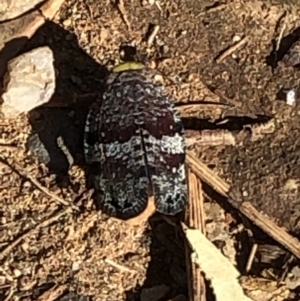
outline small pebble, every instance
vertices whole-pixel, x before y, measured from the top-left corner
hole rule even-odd
[[[241,39],[242,38],[238,35],[234,35],[232,40],[233,40],[234,43],[239,42]]]
[[[70,26],[72,23],[71,19],[68,19],[63,21],[63,25],[66,27]]]
[[[80,266],[81,262],[75,261],[77,262],[73,262],[72,265],[72,271],[75,272],[79,270],[80,270]]]
[[[290,90],[287,92],[286,99],[286,103],[291,106],[293,106],[295,104],[296,98],[296,94],[294,90]]]

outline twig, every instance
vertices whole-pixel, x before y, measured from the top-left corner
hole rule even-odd
[[[27,172],[28,171],[22,170],[19,166],[17,170],[15,167],[14,167],[4,159],[0,157],[0,162],[8,167],[17,174],[25,178],[31,182],[33,184],[42,192],[63,205],[73,207],[71,208],[77,211],[80,211],[79,208],[72,204],[66,201],[55,194],[51,192],[45,187],[40,184],[37,179],[36,179]]]
[[[222,129],[218,130],[213,130],[193,131],[187,130],[185,131],[186,135],[186,143],[187,147],[191,146],[195,144],[203,146],[208,146],[229,145],[236,145],[236,138],[233,133],[227,130],[223,130]]]
[[[1,260],[15,247],[19,244],[22,240],[31,235],[36,231],[43,227],[45,227],[51,224],[59,219],[63,216],[70,212],[70,208],[67,208],[58,214],[49,218],[38,224],[33,228],[27,231],[21,235],[16,239],[0,252],[0,260]]]
[[[244,37],[238,42],[219,54],[215,59],[216,62],[219,63],[223,61],[223,60],[234,52],[239,48],[245,44],[247,41],[248,43],[248,37]]]
[[[285,17],[285,12],[283,16],[285,18],[284,21],[282,28],[281,28],[279,36],[277,42],[276,46],[276,50],[275,50],[277,53],[280,47],[281,42],[284,32],[286,28],[286,20],[288,19],[286,15]]]
[[[56,300],[67,290],[68,286],[66,285],[59,285],[61,286],[56,286],[48,290],[38,297],[36,301],[52,301]]]
[[[229,192],[230,188],[229,184],[224,181],[191,153],[192,152],[187,152],[187,162],[192,171],[205,182],[214,188],[218,193],[226,198],[229,204],[233,207],[238,210],[256,225],[296,256],[296,257],[300,259],[300,242],[295,238],[289,234],[282,228],[278,226],[266,216],[258,212],[249,202],[245,202],[241,203],[235,200],[233,194]]]
[[[257,243],[253,244],[253,245],[251,249],[250,256],[249,254],[248,260],[246,266],[246,272],[249,272],[251,269],[255,255],[257,251],[258,247]]]
[[[20,147],[15,145],[7,144],[0,143],[0,148],[9,149],[15,150],[18,149],[22,149]]]
[[[205,235],[205,220],[203,204],[203,195],[201,187],[201,183],[194,173],[189,169],[188,173],[189,177],[189,203],[185,213],[185,223],[191,228],[200,230]],[[185,248],[186,260],[188,279],[188,292],[190,301],[205,301],[205,292],[206,290],[204,280],[201,274],[200,268],[191,260],[190,253],[190,247],[185,240]]]
[[[226,197],[228,192],[229,192],[230,186],[224,181],[219,177],[210,169],[198,159],[190,152],[188,152],[187,155],[187,163],[193,172],[205,182],[212,186],[219,194],[225,197]]]
[[[9,282],[13,282],[14,279],[13,278],[4,268],[0,267],[0,271],[5,277]]]
[[[231,106],[229,107],[234,107],[234,105],[229,104],[220,102],[218,101],[207,101],[209,100],[197,101],[193,100],[187,103],[176,103],[175,105],[176,109],[180,111],[185,110],[200,110],[204,108],[205,107],[210,106],[210,105],[214,107],[217,106],[221,106],[226,107]],[[221,97],[219,96],[215,93],[219,98]]]
[[[203,204],[204,203],[202,187],[201,182],[197,176],[189,169],[188,176],[189,174],[189,203],[188,214],[186,214],[187,225],[192,228],[195,228],[201,230],[201,232],[205,234],[205,216]]]
[[[155,25],[151,33],[148,38],[147,43],[149,47],[153,44],[154,39],[158,33],[159,29],[160,29],[159,25]]]
[[[132,270],[126,267],[119,264],[118,264],[110,259],[106,258],[104,261],[108,264],[120,270],[121,271],[131,273],[136,273],[136,271],[134,270]]]
[[[86,3],[86,5],[89,15],[91,21],[92,21],[93,23],[94,19],[93,11],[90,5]]]
[[[127,14],[124,4],[123,0],[118,0],[118,2],[117,6],[122,18],[128,29],[129,30],[131,30],[131,26],[129,20],[128,22]]]
[[[205,9],[205,11],[200,12],[197,16],[196,18],[200,18],[198,17],[203,16],[209,13],[211,13],[219,11],[227,7],[230,4],[221,4],[219,5],[210,7]]]
[[[251,220],[259,227],[264,230],[267,234],[278,242],[295,255],[300,260],[300,242],[285,231],[285,230],[278,226],[273,222],[266,216],[259,212],[248,202],[243,202],[240,211]]]
[[[13,295],[14,291],[14,289],[15,288],[11,287],[9,293],[4,300],[5,301],[9,301]]]
[[[77,211],[80,211],[79,208],[72,204],[66,201],[55,194],[51,192],[45,187],[40,184],[34,177],[29,174],[25,173],[27,174],[23,174],[23,176],[27,178],[30,181],[41,191],[53,199],[62,204],[66,206],[70,206],[73,209]]]

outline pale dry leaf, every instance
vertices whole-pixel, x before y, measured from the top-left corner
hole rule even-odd
[[[53,64],[54,57],[50,47],[41,47],[23,54],[8,62],[8,70],[4,78],[5,91],[2,96],[3,103],[2,108],[2,112],[6,118],[13,118],[22,113],[27,112],[49,101],[55,90],[55,70]]]
[[[192,256],[192,260],[199,265],[205,276],[211,283],[217,301],[230,301],[234,300],[245,301],[254,301],[247,297],[239,283],[238,277],[240,276],[239,273],[226,257],[222,255],[220,251],[197,229],[189,229],[186,225],[182,224],[186,237],[193,251]]]

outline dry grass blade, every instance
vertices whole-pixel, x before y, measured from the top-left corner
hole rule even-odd
[[[278,226],[266,216],[260,213],[248,202],[237,202],[232,194],[233,193],[229,193],[230,186],[198,159],[190,152],[187,155],[187,162],[192,171],[205,182],[215,189],[218,193],[226,198],[229,204],[238,210],[256,225],[262,229],[266,233],[291,252],[298,258],[300,259],[300,242],[295,238],[288,233],[282,228]]]
[[[185,222],[189,227],[200,230],[201,232],[205,234],[205,223],[203,203],[203,195],[201,187],[201,182],[191,170],[189,170],[189,204],[187,209],[185,213]],[[205,301],[206,299],[205,284],[199,268],[191,259],[190,254],[190,248],[187,242],[185,242],[186,258],[188,281],[189,301]]]

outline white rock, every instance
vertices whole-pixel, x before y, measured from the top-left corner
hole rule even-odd
[[[0,3],[0,21],[3,21],[9,19],[15,18],[27,12],[43,2],[43,0],[1,0]]]
[[[2,97],[3,103],[2,108],[2,112],[6,118],[14,118],[18,115],[24,112],[28,112],[37,107],[48,102],[52,96],[55,90],[55,72],[53,64],[54,58],[51,49],[47,47],[40,47],[19,56],[8,63],[8,70],[4,77],[4,83],[5,91]]]

